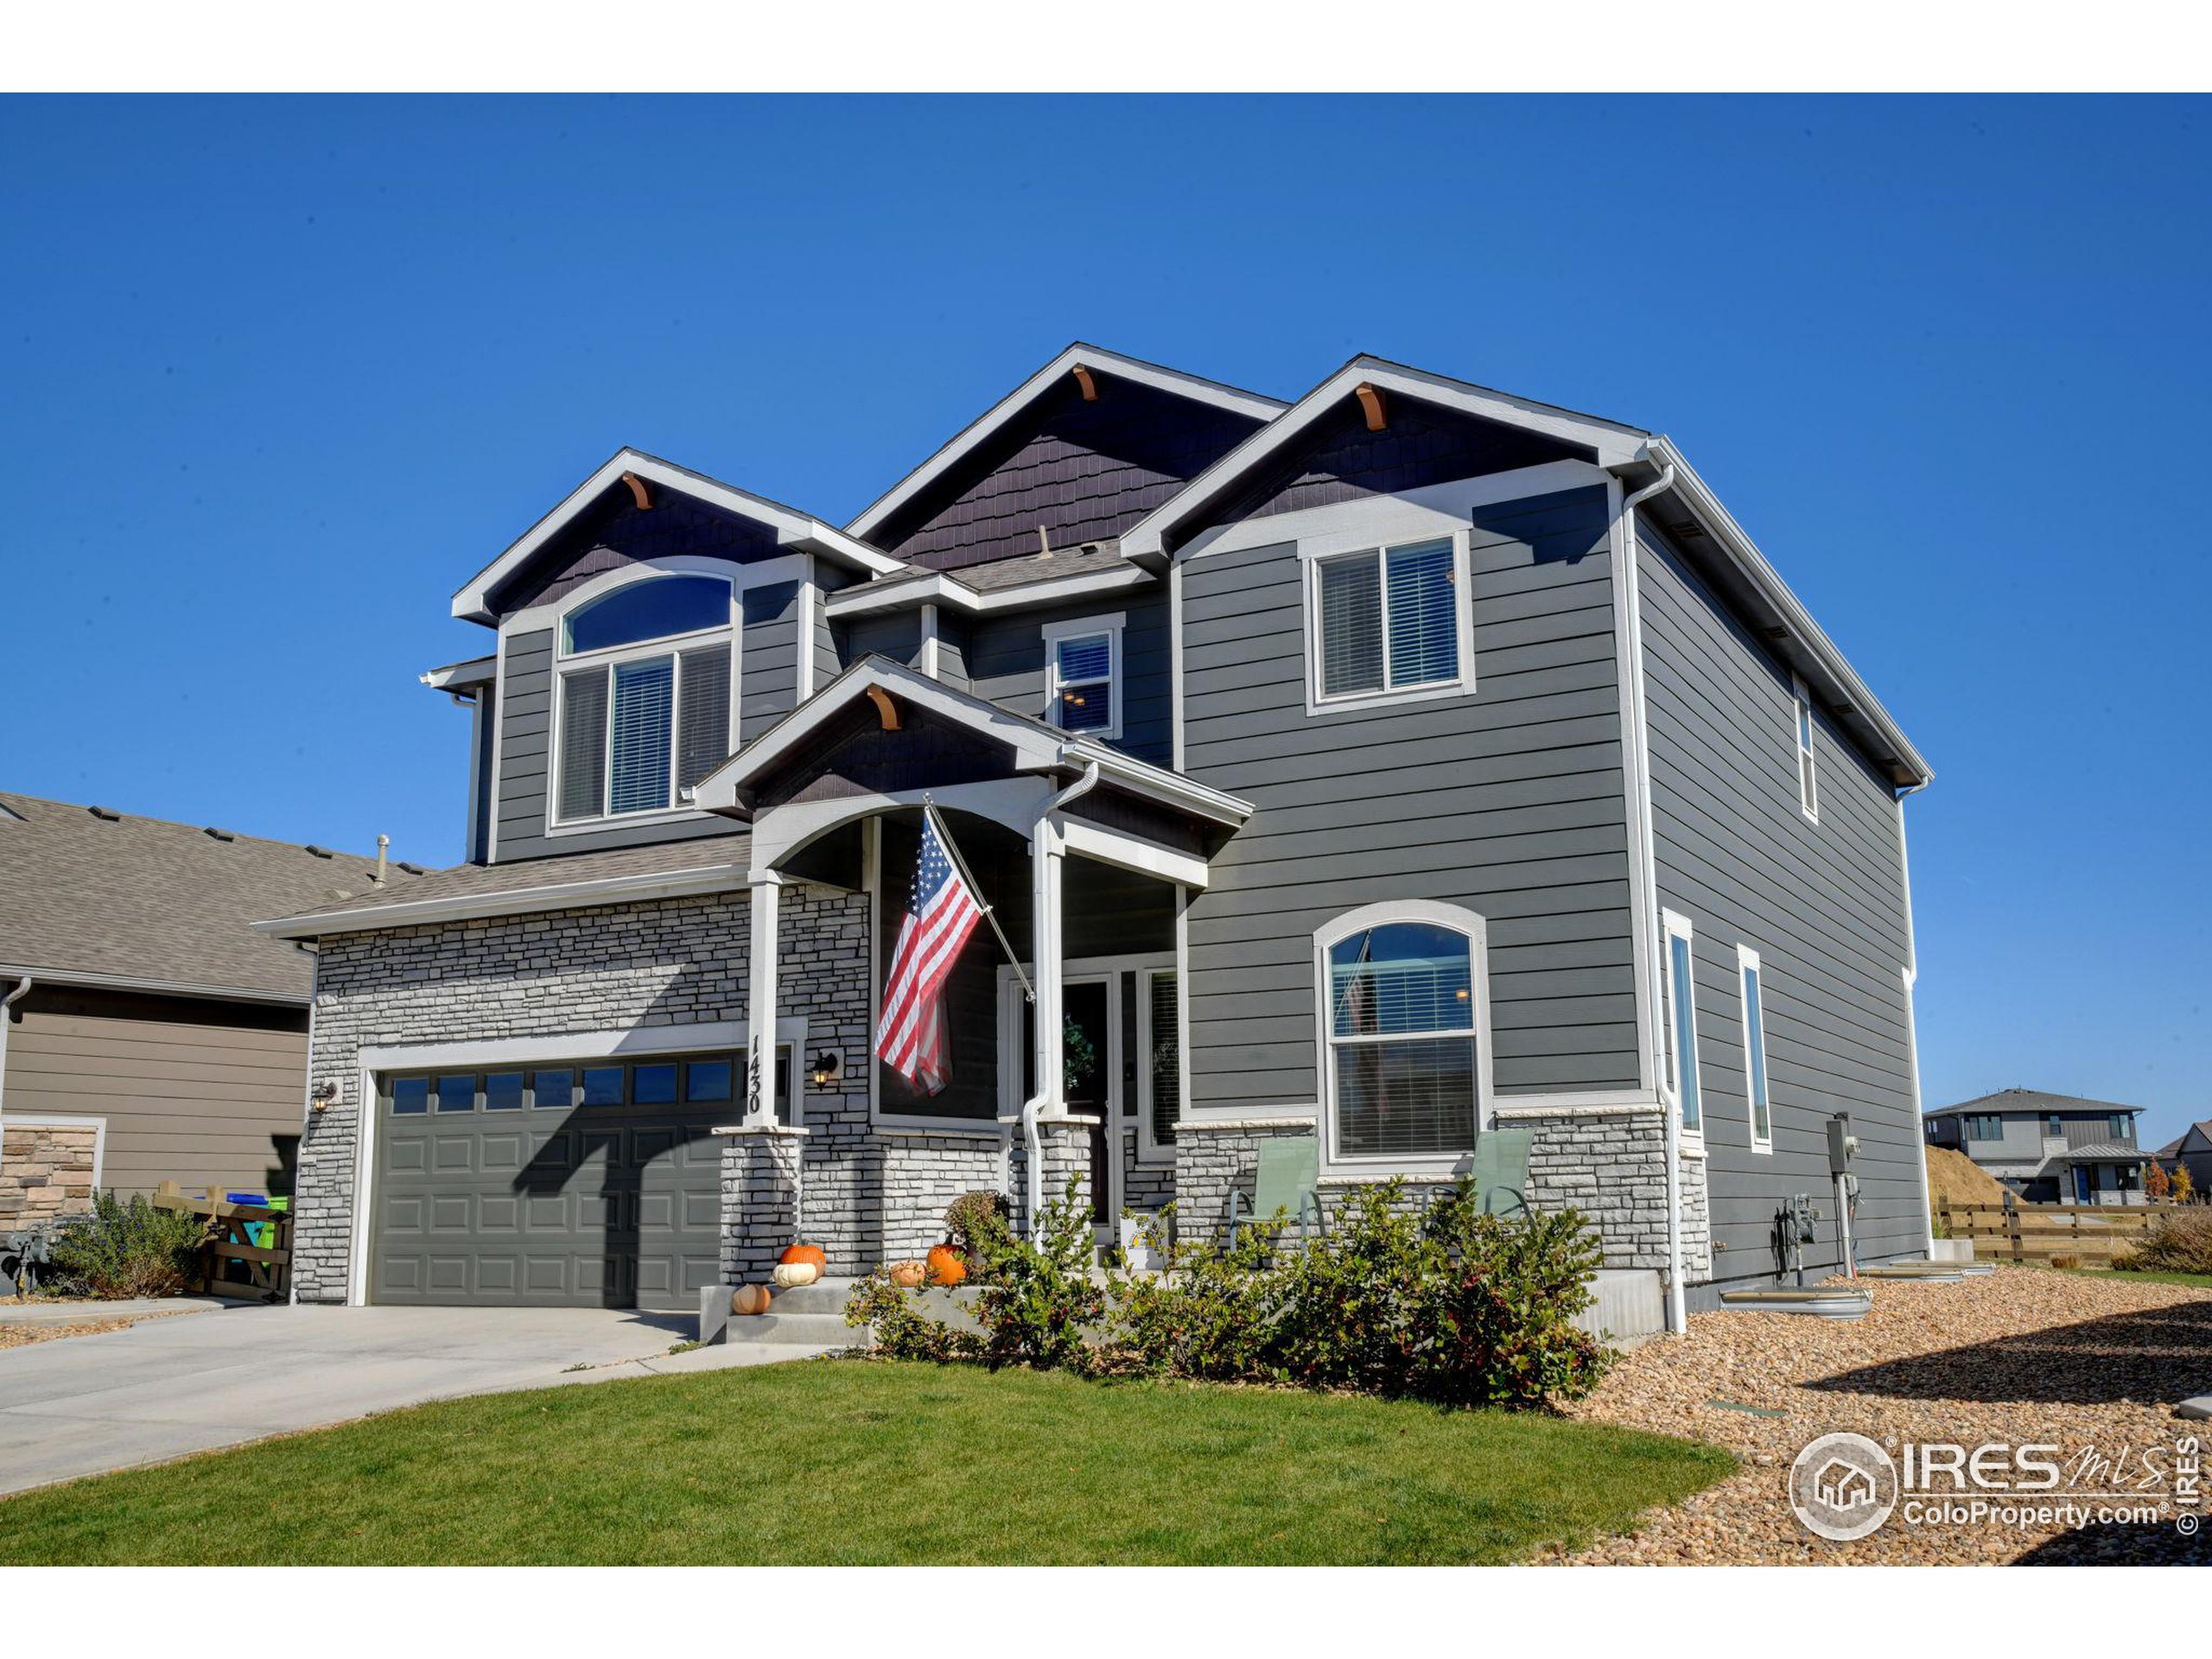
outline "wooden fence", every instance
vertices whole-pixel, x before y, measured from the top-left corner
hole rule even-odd
[[[281,1302],[289,1298],[292,1223],[289,1211],[221,1200],[218,1191],[188,1195],[174,1181],[163,1180],[150,1200],[156,1208],[197,1215],[206,1219],[207,1236],[197,1258],[196,1276],[187,1287],[193,1292],[263,1302]]]
[[[1961,1205],[1938,1202],[1934,1211],[1940,1234],[1955,1239],[1972,1239],[1977,1258],[2049,1264],[2063,1259],[2083,1267],[2104,1268],[2134,1247],[2162,1210],[2158,1206],[2067,1206],[2029,1204]]]

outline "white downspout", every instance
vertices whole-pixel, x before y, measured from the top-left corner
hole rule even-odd
[[[4,1101],[8,1038],[13,1005],[29,994],[34,984],[33,976],[24,973],[14,988],[0,1000],[0,1147],[4,1147]]]
[[[1048,1029],[1047,1020],[1058,1013],[1058,999],[1039,995],[1037,1000],[1038,1090],[1020,1106],[1020,1121],[1026,1153],[1025,1184],[1029,1233],[1033,1239],[1039,1234],[1044,1202],[1044,1182],[1039,1115],[1047,1102],[1060,1096],[1051,1079],[1058,1074],[1043,1063],[1047,1044],[1061,1041],[1058,1028]],[[1046,852],[1045,838],[1055,833],[1050,821],[1057,812],[1097,785],[1100,772],[1098,762],[1091,761],[1077,781],[1051,797],[1040,809],[1032,831],[1032,860],[1041,861],[1058,855]],[[1060,949],[1058,918],[1052,918],[1049,929],[1042,904],[1033,907],[1032,920],[1032,954],[1040,987],[1049,971],[1045,959],[1047,945],[1056,957]],[[1056,960],[1049,970],[1057,984],[1059,969]]]
[[[1687,1335],[1687,1314],[1682,1253],[1679,1106],[1668,1099],[1661,1088],[1666,1217],[1667,1288],[1667,1328],[1676,1336]],[[1629,495],[1622,505],[1627,537],[1625,557],[1632,562],[1637,557],[1637,543],[1633,516],[1637,505],[1671,487],[1675,479],[1675,466],[1669,461],[1654,481]],[[1653,959],[1661,976],[1669,972],[1667,943],[1656,912],[1656,868],[1653,872],[1652,913],[1639,919],[1638,925],[1651,931],[1656,948]],[[1671,1039],[1659,1032],[1662,1052],[1653,1053],[1655,1079],[1664,1077],[1663,1044]],[[1647,838],[1641,855],[1651,856],[1648,823],[1643,827]],[[1657,1018],[1664,1023],[1664,1000],[1658,998]],[[1639,680],[1643,671],[1640,652],[1636,661]],[[1634,689],[1639,705],[1643,693],[1640,683]],[[1640,619],[1631,615],[1631,626],[1640,627]]]

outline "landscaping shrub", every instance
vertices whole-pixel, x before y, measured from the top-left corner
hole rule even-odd
[[[92,1211],[65,1219],[54,1235],[45,1283],[64,1293],[105,1298],[161,1297],[181,1293],[191,1278],[192,1257],[206,1236],[200,1218],[188,1213],[156,1209],[141,1194],[120,1202],[111,1190],[95,1195]]]
[[[2124,1270],[2171,1272],[2212,1274],[2212,1207],[2193,1205],[2174,1209],[2159,1215],[2133,1251],[2115,1262],[2114,1266]]]
[[[1010,1236],[1010,1205],[1005,1195],[992,1190],[975,1190],[962,1194],[949,1205],[945,1216],[947,1241],[962,1254],[973,1276],[981,1270],[987,1243],[1002,1241]]]

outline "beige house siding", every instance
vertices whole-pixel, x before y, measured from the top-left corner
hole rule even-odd
[[[106,1128],[100,1185],[122,1193],[149,1192],[165,1178],[184,1185],[263,1191],[294,1161],[303,1109],[307,1045],[304,1010],[143,998],[40,987],[22,1005],[8,1039],[3,1114],[7,1122],[44,1117],[102,1119]]]

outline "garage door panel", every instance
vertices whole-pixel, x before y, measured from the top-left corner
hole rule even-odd
[[[515,1235],[520,1232],[520,1200],[511,1194],[482,1195],[477,1202],[476,1229],[482,1235]]]
[[[395,1135],[386,1153],[385,1167],[394,1174],[416,1173],[423,1170],[427,1163],[427,1149],[420,1137],[416,1135]]]
[[[475,1257],[476,1269],[475,1290],[479,1294],[489,1296],[513,1296],[520,1290],[519,1258],[510,1255],[480,1254]]]

